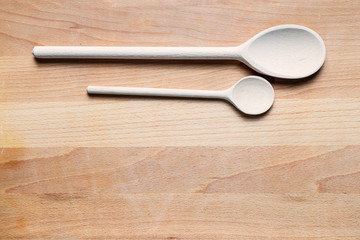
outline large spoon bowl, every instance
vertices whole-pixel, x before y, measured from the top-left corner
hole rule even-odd
[[[325,44],[322,39],[317,33],[310,29],[299,25],[281,25],[279,26],[273,27],[261,32],[249,40],[244,44],[240,46],[240,54],[239,59],[250,67],[259,72],[268,75],[276,77],[293,79],[306,77],[311,75],[318,71],[324,63],[326,54]]]

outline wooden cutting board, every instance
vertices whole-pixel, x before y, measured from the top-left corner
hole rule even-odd
[[[1,0],[0,8],[0,238],[5,239],[15,238],[32,239],[256,239],[359,239],[360,232],[360,1],[352,1],[130,1],[49,1]],[[322,35],[327,48],[327,59],[321,71],[305,80],[291,81],[265,77],[273,84],[276,94],[275,104],[269,113],[259,118],[244,117],[228,103],[219,101],[121,97],[89,97],[84,89],[89,85],[205,89],[214,90],[227,88],[243,77],[255,73],[244,65],[234,61],[66,60],[36,61],[30,53],[34,45],[115,46],[236,46],[268,27],[287,23],[307,26]]]

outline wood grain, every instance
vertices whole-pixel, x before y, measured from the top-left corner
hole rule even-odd
[[[360,239],[360,74],[358,69],[360,61],[360,1],[297,1],[224,1],[115,1],[111,0],[91,1],[2,0],[0,7],[0,239],[198,239]],[[286,23],[304,25],[318,32],[324,39],[327,49],[327,59],[322,69],[312,77],[297,81],[269,78],[275,89],[276,101],[270,112],[258,118],[250,118],[242,115],[228,103],[220,101],[117,97],[89,97],[84,89],[89,85],[151,87],[218,90],[229,87],[244,76],[256,73],[236,61],[64,60],[36,61],[30,53],[34,45],[117,46],[236,46],[268,27]]]

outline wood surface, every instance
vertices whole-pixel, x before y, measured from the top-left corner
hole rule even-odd
[[[293,239],[360,239],[360,1],[264,0],[250,1],[159,1],[119,1],[111,0],[89,1],[1,0],[0,8],[0,239]],[[257,118],[250,118],[242,115],[228,103],[220,101],[121,97],[89,97],[85,90],[88,85],[198,89],[218,90],[229,87],[243,77],[255,73],[237,61],[65,60],[36,61],[30,52],[37,45],[112,46],[237,46],[262,30],[278,24],[299,24],[313,29],[323,37],[327,48],[327,58],[321,71],[305,80],[291,81],[266,77],[273,85],[276,95],[275,104],[269,113]]]

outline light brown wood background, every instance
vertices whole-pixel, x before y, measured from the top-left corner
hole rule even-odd
[[[111,239],[360,239],[360,1],[259,1],[117,1],[113,0],[89,1],[1,0],[0,8],[0,238],[5,239],[15,238],[32,239]],[[72,61],[66,60],[36,61],[30,53],[34,45],[129,46],[235,46],[245,41],[260,31],[272,26],[285,23],[305,25],[318,32],[324,39],[327,49],[327,58],[324,66],[318,74],[303,81],[287,81],[269,78],[275,89],[277,101],[269,113],[259,118],[244,117],[227,103],[219,101],[119,97],[88,97],[85,90],[88,85],[206,89],[225,89],[243,77],[255,73],[236,61]]]

